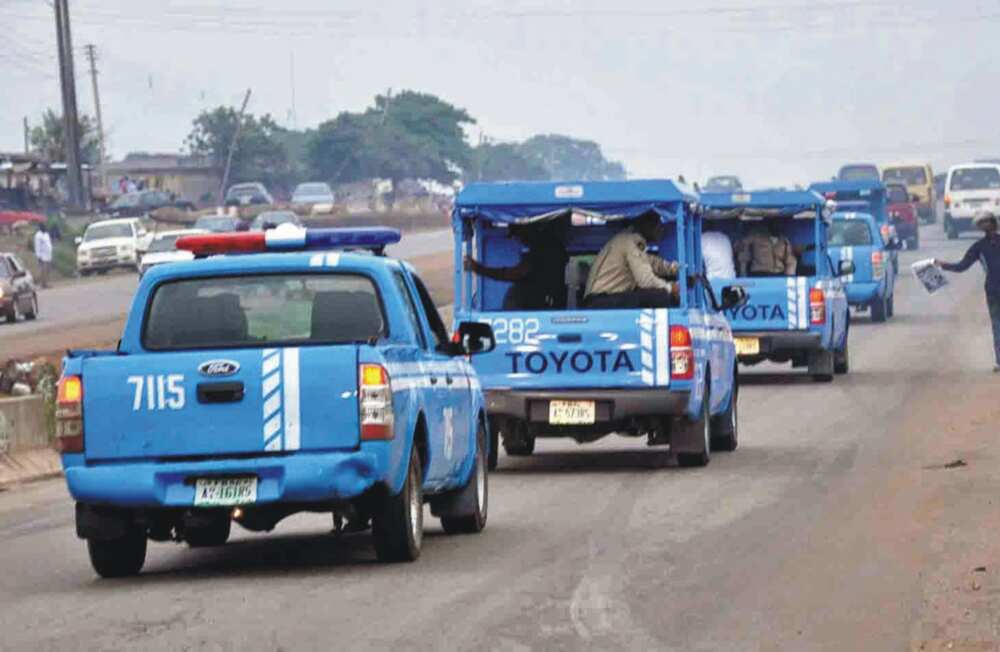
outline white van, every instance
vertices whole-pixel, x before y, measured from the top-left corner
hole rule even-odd
[[[996,214],[1000,213],[1000,164],[986,163],[970,163],[952,166],[949,170],[945,185],[944,205],[945,211],[943,227],[949,239],[956,239],[961,232],[975,230],[972,221],[977,212],[988,211]]]

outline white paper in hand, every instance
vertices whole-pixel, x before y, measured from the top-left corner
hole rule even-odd
[[[928,293],[932,294],[948,284],[947,278],[945,277],[941,268],[934,264],[933,259],[925,259],[913,263],[911,266],[912,271]]]

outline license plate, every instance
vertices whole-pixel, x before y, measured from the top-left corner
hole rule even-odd
[[[734,340],[735,348],[737,355],[757,355],[760,351],[760,343],[758,338],[746,338],[736,337]]]
[[[257,496],[257,478],[253,477],[241,478],[195,479],[195,492],[194,506],[230,506],[248,504],[256,502]]]
[[[549,423],[559,425],[571,425],[594,424],[596,419],[595,401],[557,401],[549,402]]]

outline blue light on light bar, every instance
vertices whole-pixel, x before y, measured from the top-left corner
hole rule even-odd
[[[305,229],[304,249],[336,249],[341,248],[380,249],[386,246],[400,242],[402,234],[398,230],[385,227],[361,227],[355,228],[340,227],[336,228]]]

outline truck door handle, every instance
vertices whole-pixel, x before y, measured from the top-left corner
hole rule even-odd
[[[230,382],[200,383],[197,386],[197,398],[200,403],[225,403],[238,402],[242,400],[245,394],[245,390],[243,382],[235,381]]]
[[[454,381],[453,377],[449,375],[447,375],[446,378],[446,382],[448,385],[452,385]]]
[[[430,382],[432,385],[436,385],[438,382],[438,378],[433,376],[431,377],[430,378]]]

